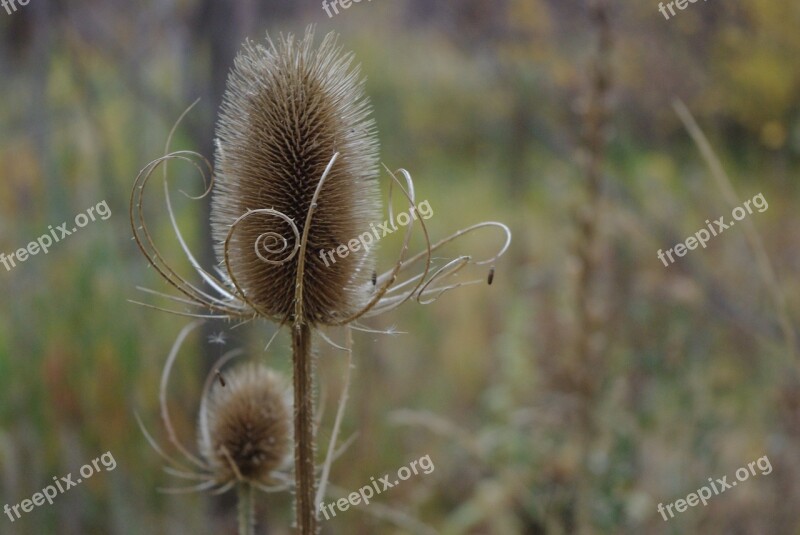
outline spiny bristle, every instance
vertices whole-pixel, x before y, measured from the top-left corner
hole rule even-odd
[[[224,244],[234,222],[250,210],[272,209],[290,217],[302,237],[306,218],[316,188],[333,155],[340,153],[320,192],[309,231],[303,278],[303,319],[310,324],[332,324],[348,316],[364,305],[374,264],[373,251],[350,251],[348,256],[323,259],[319,252],[333,250],[365,233],[381,214],[377,178],[377,142],[370,104],[364,94],[363,81],[350,53],[344,55],[333,34],[328,34],[318,48],[313,48],[313,32],[309,30],[301,41],[289,35],[266,47],[247,42],[230,72],[217,129],[216,173],[211,218],[218,259],[224,264]],[[285,262],[298,243],[290,224],[278,216],[259,213],[248,216],[235,227],[229,242],[229,268],[247,299],[263,314],[280,320],[293,317],[298,255]],[[279,254],[264,247],[285,248]]]
[[[286,389],[278,375],[262,365],[246,364],[226,373],[225,385],[216,382],[209,395],[207,407],[208,436],[200,438],[200,451],[210,466],[217,482],[229,482],[237,479],[239,475],[247,481],[267,482],[271,474],[285,463],[291,450],[291,412],[286,395]]]

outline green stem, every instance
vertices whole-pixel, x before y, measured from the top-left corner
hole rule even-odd
[[[255,512],[254,493],[252,485],[246,482],[243,482],[238,485],[238,513],[239,535],[255,535]]]

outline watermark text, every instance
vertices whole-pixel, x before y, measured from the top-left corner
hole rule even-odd
[[[706,249],[706,244],[711,238],[720,234],[726,230],[734,226],[736,221],[741,221],[749,214],[753,213],[752,204],[760,213],[768,210],[768,204],[762,193],[759,193],[750,200],[745,201],[742,206],[739,206],[733,209],[732,214],[734,221],[730,221],[726,223],[724,216],[714,220],[713,224],[708,220],[705,221],[707,228],[703,228],[699,230],[692,236],[686,238],[685,242],[681,242],[666,251],[658,250],[657,256],[666,267],[675,262],[675,258],[672,257],[673,253],[679,257],[683,257],[690,250],[695,250],[699,244]],[[667,256],[669,259],[669,264],[667,261]]]
[[[334,256],[334,254],[341,258],[345,258],[352,252],[357,252],[362,249],[366,252],[368,252],[373,243],[392,233],[398,229],[396,223],[402,226],[406,226],[417,219],[417,215],[426,220],[433,216],[433,211],[428,201],[424,200],[416,206],[411,206],[408,212],[400,212],[394,217],[392,221],[387,220],[380,224],[376,227],[374,223],[370,224],[370,231],[363,232],[359,237],[349,240],[347,244],[342,244],[334,249],[327,250],[321,249],[319,253],[326,266],[330,267],[331,263],[335,264],[337,260]]]
[[[116,469],[117,464],[110,450],[80,468],[79,473],[81,477],[73,480],[73,474],[68,474],[63,477],[53,477],[54,485],[49,485],[40,491],[33,494],[31,498],[22,500],[21,502],[12,506],[5,504],[3,511],[8,516],[12,523],[21,518],[20,509],[25,513],[29,513],[36,507],[41,506],[46,502],[51,505],[57,496],[76,486],[100,471],[103,466],[106,472]]]
[[[334,14],[338,15],[339,11],[338,7],[340,7],[344,10],[349,8],[354,3],[359,3],[363,0],[323,0],[322,5],[323,9],[331,19],[334,15]],[[330,12],[332,8],[333,12]]]
[[[80,213],[74,217],[74,225],[70,231],[66,221],[54,229],[52,225],[48,226],[49,233],[42,234],[36,241],[30,242],[27,246],[8,254],[0,252],[0,263],[9,271],[16,266],[16,262],[23,263],[31,256],[35,256],[40,252],[47,255],[50,247],[64,238],[78,231],[78,229],[86,226],[91,222],[96,221],[95,212],[103,222],[113,215],[105,200],[96,205],[87,209],[85,213]]]
[[[388,473],[376,480],[373,476],[370,483],[360,488],[359,491],[350,493],[347,498],[342,498],[328,504],[321,502],[318,507],[327,520],[336,516],[337,509],[342,513],[351,507],[361,504],[368,505],[373,497],[400,484],[400,482],[410,479],[412,475],[429,474],[433,472],[435,468],[428,454],[416,460],[412,461],[408,466],[404,466],[399,469],[394,480]]]
[[[736,480],[727,481],[728,477],[724,476],[718,479],[708,478],[709,484],[698,489],[694,492],[687,495],[686,499],[681,498],[665,506],[661,503],[658,504],[657,509],[664,521],[667,521],[675,516],[673,508],[679,513],[686,511],[688,507],[693,507],[700,503],[705,507],[712,496],[718,495],[735,486],[740,482],[746,481],[749,477],[757,475],[755,468],[759,469],[762,475],[769,475],[772,471],[772,466],[766,455],[736,470],[735,475]],[[669,518],[666,516],[669,512]]]

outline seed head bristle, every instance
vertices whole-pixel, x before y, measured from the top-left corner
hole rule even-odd
[[[270,209],[287,216],[301,236],[315,190],[334,153],[339,153],[318,197],[309,231],[303,276],[303,320],[311,324],[330,324],[353,313],[365,304],[374,262],[372,251],[350,251],[346,258],[325,258],[319,253],[336,249],[369,230],[369,224],[377,220],[380,213],[379,190],[377,182],[377,140],[369,102],[364,93],[364,83],[351,55],[343,53],[334,34],[328,34],[317,49],[313,47],[313,32],[309,30],[301,41],[290,35],[264,46],[247,42],[237,58],[230,73],[217,127],[216,180],[213,193],[211,220],[218,259],[224,263],[225,243],[228,238],[228,266],[247,300],[266,316],[282,320],[293,316],[298,256],[294,253],[299,246],[291,222],[271,213],[254,213],[242,219],[232,231],[233,223],[252,210]]]

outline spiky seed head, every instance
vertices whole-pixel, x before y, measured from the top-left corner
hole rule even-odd
[[[313,47],[313,33],[310,29],[301,41],[290,35],[264,46],[247,42],[236,58],[227,83],[217,128],[216,179],[213,195],[211,221],[218,259],[224,264],[224,244],[235,221],[252,210],[272,209],[290,218],[301,236],[316,187],[335,152],[340,153],[320,192],[309,230],[303,277],[303,319],[310,324],[332,324],[357,311],[364,303],[374,264],[373,251],[349,251],[347,256],[322,257],[320,251],[332,251],[367,232],[380,215],[379,190],[377,182],[377,140],[369,102],[364,93],[364,82],[351,54],[343,53],[334,34],[328,34],[318,48]],[[231,234],[229,245],[229,268],[245,296],[264,315],[281,319],[293,316],[299,255],[291,256],[298,243],[290,223],[277,215],[254,213],[240,221]]]
[[[207,436],[200,435],[200,450],[218,482],[227,482],[238,479],[237,471],[247,481],[267,482],[271,473],[283,466],[288,459],[291,448],[291,412],[288,401],[286,388],[280,376],[263,365],[245,364],[225,373],[225,382],[215,382],[208,396],[206,411],[208,430]]]

